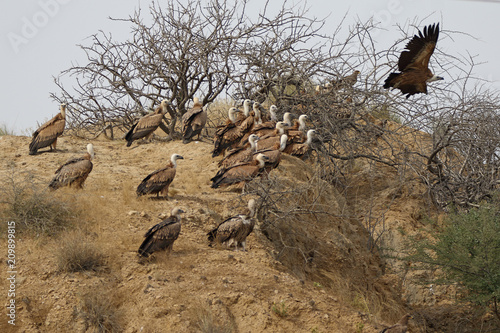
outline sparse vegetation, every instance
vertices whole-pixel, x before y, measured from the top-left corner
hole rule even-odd
[[[405,259],[423,264],[417,267],[429,269],[441,268],[442,272],[433,283],[457,286],[461,292],[462,299],[487,308],[493,312],[500,322],[500,211],[497,200],[494,204],[484,204],[477,208],[464,212],[456,210],[450,213],[438,230],[429,231],[433,233],[434,238],[425,237],[421,239],[414,238],[412,246],[415,252]]]
[[[9,178],[0,187],[1,196],[0,203],[2,208],[1,213],[8,220],[15,221],[18,232],[28,231],[36,235],[55,235],[72,226],[75,219],[79,217],[79,212],[72,204],[60,198],[54,196],[45,185],[40,183],[31,175],[23,175],[16,172],[12,169],[13,171]]]
[[[85,236],[80,233],[72,233],[74,234],[60,236],[62,239],[56,251],[56,260],[59,271],[64,272],[98,271],[103,270],[106,266],[105,256],[99,249],[95,243],[87,241]]]
[[[92,332],[105,333],[123,332],[122,321],[122,315],[117,303],[116,297],[111,296],[111,293],[107,292],[106,293],[102,287],[97,290],[92,290],[85,293],[80,296],[80,304],[77,310],[75,308],[75,315],[83,319],[85,323],[85,331],[90,328]]]
[[[272,304],[271,309],[274,313],[280,317],[284,318],[288,316],[288,307],[285,302],[286,301],[282,301],[279,303],[274,303]]]
[[[202,305],[200,304],[195,307],[194,312],[195,321],[195,325],[199,333],[232,333],[236,331],[234,323],[229,320],[225,320],[221,317],[214,314],[212,310],[209,306],[204,304]]]
[[[6,124],[1,124],[0,127],[0,136],[9,135],[14,135],[14,132],[8,128]]]

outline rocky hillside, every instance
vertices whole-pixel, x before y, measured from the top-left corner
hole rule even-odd
[[[456,332],[454,323],[461,312],[452,306],[447,313],[441,304],[449,304],[446,290],[433,290],[414,284],[407,268],[382,258],[369,231],[384,229],[383,236],[376,244],[395,249],[403,245],[404,231],[411,232],[417,229],[423,214],[429,207],[425,200],[425,189],[415,181],[402,185],[391,170],[360,162],[352,167],[350,187],[340,188],[322,180],[314,163],[285,156],[278,168],[272,171],[270,180],[286,193],[276,203],[283,211],[282,219],[260,212],[258,225],[247,241],[247,252],[229,250],[223,247],[208,247],[206,233],[225,218],[239,212],[251,195],[228,189],[210,189],[210,179],[216,172],[218,158],[211,158],[212,143],[207,140],[184,145],[180,141],[140,143],[127,148],[124,141],[93,140],[96,155],[93,169],[82,190],[65,189],[43,194],[67,203],[78,212],[74,222],[56,234],[17,232],[16,326],[9,325],[4,318],[0,323],[1,332],[94,332],[99,325],[114,331],[133,332],[377,332],[412,310],[415,318],[410,321],[410,332]],[[65,135],[58,140],[58,152],[28,156],[29,137],[1,136],[0,140],[2,196],[33,175],[38,188],[48,184],[58,166],[70,158],[83,155],[88,141]],[[175,205],[185,209],[181,233],[170,254],[160,253],[149,260],[140,260],[136,252],[145,232],[169,213]],[[185,156],[178,163],[177,175],[171,187],[169,201],[135,197],[135,188],[148,173],[166,164],[172,152]],[[104,256],[102,265],[96,270],[71,273],[60,269],[61,258],[67,250],[85,244]],[[441,305],[441,316],[425,310],[434,305]],[[1,278],[2,293],[7,296],[8,280]],[[7,251],[7,237],[1,237],[0,247]],[[438,328],[437,323],[443,320],[449,323]],[[382,221],[371,229],[369,222]],[[261,208],[268,203],[260,201]]]

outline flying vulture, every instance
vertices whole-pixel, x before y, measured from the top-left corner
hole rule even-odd
[[[172,182],[176,174],[177,160],[184,158],[180,155],[176,154],[172,154],[170,161],[164,168],[157,170],[150,174],[145,178],[142,181],[137,188],[136,192],[138,196],[149,194],[157,194],[158,198],[160,193],[166,198],[168,199],[168,190],[169,186]]]
[[[60,105],[60,112],[50,120],[45,123],[33,133],[31,142],[29,146],[29,155],[35,155],[39,149],[50,146],[50,151],[55,150],[57,142],[57,137],[63,133],[65,126],[66,104],[64,103]]]
[[[427,83],[439,80],[443,80],[443,78],[432,73],[428,66],[430,58],[435,48],[439,34],[439,23],[424,27],[423,34],[419,29],[418,34],[414,36],[406,46],[404,50],[399,57],[398,66],[400,73],[391,73],[385,81],[384,88],[398,88],[408,98],[412,95],[419,93],[423,93],[427,94]]]
[[[238,245],[242,245],[243,251],[246,251],[246,237],[252,232],[255,225],[255,219],[254,219],[256,207],[256,203],[254,199],[250,199],[248,203],[248,208],[240,214],[229,218],[222,222],[215,228],[209,232],[207,234],[210,245],[211,245],[215,242],[221,244],[226,244],[229,248],[234,242],[235,251],[238,251]]]
[[[87,144],[87,152],[82,157],[76,158],[71,159],[57,169],[55,176],[50,183],[49,186],[50,189],[55,190],[59,188],[64,186],[68,186],[77,188],[81,189],[90,172],[92,171],[93,165],[91,161],[94,156],[94,150],[92,144]]]
[[[138,250],[139,256],[148,257],[154,252],[161,250],[165,250],[171,251],[173,246],[174,241],[178,238],[181,228],[181,219],[180,214],[185,212],[181,209],[176,207],[171,211],[171,216],[165,219],[148,230],[144,236],[145,238]]]
[[[140,118],[138,122],[134,124],[125,137],[125,140],[127,140],[127,147],[131,146],[134,140],[146,137],[148,140],[152,134],[158,127],[160,125],[164,115],[167,111],[167,104],[170,103],[166,100],[163,100],[154,112],[145,116]]]
[[[258,154],[255,159],[251,161],[246,163],[236,164],[228,168],[223,168],[219,170],[215,176],[211,178],[212,183],[211,188],[217,188],[221,186],[227,186],[236,184],[240,184],[242,187],[247,182],[261,175],[264,170],[266,161],[270,159],[263,154]]]
[[[243,146],[239,146],[228,151],[225,156],[218,164],[219,167],[227,168],[235,164],[244,162],[248,162],[252,160],[253,154],[257,149],[257,142],[260,138],[255,134],[251,134],[248,138],[248,144]]]
[[[183,128],[182,132],[183,136],[183,143],[187,143],[191,141],[191,139],[198,135],[198,139],[199,141],[201,132],[205,126],[207,121],[207,112],[203,108],[202,104],[196,96],[193,100],[194,104],[192,108],[185,113],[182,118]]]
[[[382,330],[380,333],[406,333],[407,331],[408,321],[410,318],[414,318],[409,314],[406,314],[401,318],[399,322],[394,325],[393,325]]]

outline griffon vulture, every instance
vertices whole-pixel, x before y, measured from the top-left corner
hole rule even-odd
[[[157,194],[158,198],[160,193],[166,198],[168,199],[168,190],[169,186],[172,182],[176,174],[177,160],[184,158],[180,155],[176,154],[171,155],[170,163],[168,163],[166,167],[155,171],[144,178],[137,188],[136,192],[138,196],[149,194]]]
[[[283,152],[287,145],[288,137],[285,133],[278,138],[280,139],[273,146],[268,149],[260,149],[257,142],[258,151],[253,155],[255,155],[260,153],[264,155],[269,159],[265,163],[265,171],[268,176],[271,170],[278,167],[281,160],[281,152]]]
[[[60,105],[60,112],[50,120],[45,123],[33,133],[31,142],[29,146],[29,155],[35,155],[39,149],[49,146],[51,151],[56,149],[57,139],[63,132],[65,127],[66,108],[66,104],[64,103]]]
[[[300,116],[299,116],[298,120],[293,121],[294,125],[287,130],[287,134],[289,139],[289,142],[299,143],[303,143],[306,139],[306,121],[308,118],[308,116],[304,114]]]
[[[192,108],[184,114],[182,118],[183,128],[182,132],[183,136],[183,143],[187,143],[191,141],[191,139],[198,135],[198,139],[199,141],[201,132],[205,126],[207,121],[207,112],[203,108],[202,104],[196,96],[193,100],[194,104]]]
[[[333,83],[333,87],[336,89],[347,88],[351,88],[357,81],[358,75],[360,74],[360,70],[355,70],[353,73],[347,76],[341,78],[334,82]]]
[[[236,115],[241,111],[234,107],[231,107],[228,111],[228,119],[225,125],[220,126],[216,129],[216,133],[214,139],[214,148],[212,152],[212,157],[215,157],[221,154],[224,150],[230,146],[237,140],[242,136],[240,128],[236,125],[237,120]]]
[[[439,23],[424,27],[423,34],[419,29],[418,34],[414,36],[406,46],[404,50],[399,57],[398,66],[400,73],[391,73],[385,81],[384,88],[398,88],[408,98],[412,95],[419,93],[423,93],[427,94],[427,83],[439,80],[443,80],[443,78],[432,73],[428,66],[430,58],[435,48],[439,34]]]
[[[178,238],[181,228],[181,218],[180,214],[185,212],[181,209],[176,207],[171,211],[171,216],[165,219],[148,230],[144,236],[145,238],[138,250],[139,256],[148,257],[154,252],[161,250],[165,250],[171,251],[173,246],[174,241]]]
[[[240,184],[242,187],[247,182],[261,175],[264,170],[266,161],[270,159],[263,154],[258,154],[255,159],[249,162],[234,165],[227,169],[223,168],[219,170],[215,176],[211,179],[212,183],[211,188],[217,188],[221,186],[227,186],[236,184]]]
[[[90,172],[91,172],[93,168],[93,164],[91,161],[94,156],[94,150],[92,144],[87,144],[87,152],[82,157],[76,158],[71,159],[57,169],[55,176],[50,183],[48,187],[54,190],[64,186],[68,186],[77,188],[81,189]]]
[[[256,134],[251,134],[248,139],[248,144],[243,146],[239,146],[228,151],[225,156],[218,164],[219,167],[226,168],[238,163],[247,162],[251,161],[253,154],[257,149],[257,142],[259,138]]]
[[[152,134],[158,127],[160,125],[164,115],[167,111],[167,107],[168,101],[163,99],[158,108],[152,113],[140,118],[138,122],[134,124],[125,137],[125,140],[127,140],[127,147],[131,146],[134,140],[138,139],[143,138],[149,139]]]
[[[221,244],[226,244],[229,248],[234,242],[235,251],[238,251],[238,245],[242,245],[243,251],[246,251],[246,237],[252,232],[255,225],[254,215],[255,216],[256,203],[254,199],[250,199],[248,203],[248,208],[240,214],[229,218],[225,220],[216,227],[207,233],[209,243],[211,247],[214,242]]]
[[[295,156],[304,160],[308,158],[310,154],[312,141],[316,132],[314,129],[311,129],[307,131],[307,138],[305,142],[303,143],[293,143],[293,142],[286,146],[286,148],[282,151],[285,153],[290,155]]]
[[[409,314],[406,314],[401,318],[399,322],[394,325],[393,325],[382,330],[380,333],[405,333],[407,332],[408,320],[413,317]]]

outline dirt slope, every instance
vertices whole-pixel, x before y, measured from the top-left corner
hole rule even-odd
[[[85,218],[77,228],[64,232],[58,237],[26,235],[18,239],[17,324],[15,328],[1,320],[0,327],[1,332],[91,332],[92,328],[82,314],[82,300],[87,293],[108,299],[117,312],[117,319],[124,332],[198,332],[204,320],[241,332],[376,332],[397,319],[408,310],[408,287],[402,283],[403,275],[383,262],[376,250],[369,250],[370,236],[365,227],[367,205],[374,205],[373,214],[384,212],[388,222],[385,242],[397,246],[400,224],[416,225],[421,211],[421,189],[412,188],[410,183],[404,190],[387,180],[388,171],[363,169],[352,175],[359,178],[358,186],[341,194],[332,186],[325,183],[323,192],[318,196],[317,203],[327,214],[289,225],[309,240],[314,241],[317,255],[311,263],[295,267],[293,262],[278,262],[277,247],[261,232],[262,220],[247,241],[248,252],[236,252],[207,245],[205,233],[225,218],[238,212],[248,199],[235,191],[210,189],[210,178],[217,172],[217,159],[211,158],[212,143],[194,142],[184,145],[179,141],[136,144],[127,149],[124,141],[99,140],[93,141],[96,154],[93,168],[83,190],[61,189],[57,195],[85,210]],[[2,136],[0,140],[0,178],[5,184],[11,175],[34,174],[41,183],[48,184],[58,166],[70,158],[82,155],[88,142],[74,137],[64,136],[58,140],[59,152],[28,156],[29,137]],[[144,232],[168,214],[175,205],[186,209],[181,234],[171,254],[159,254],[149,261],[138,261],[136,250],[142,241]],[[63,242],[73,234],[82,237],[106,254],[107,268],[101,272],[62,274],[57,268],[58,250]],[[177,175],[170,189],[170,201],[136,198],[135,188],[147,174],[167,163],[172,153],[181,154],[185,159],[178,161]],[[293,157],[286,157],[272,174],[284,183],[309,183],[314,177],[314,167]],[[361,194],[367,186],[381,194],[377,203]],[[389,212],[384,211],[388,201],[394,202],[394,191],[402,191]],[[425,332],[424,326],[413,322],[413,332]],[[6,294],[7,282],[2,278],[2,294]],[[6,243],[2,236],[0,247],[6,249]]]

